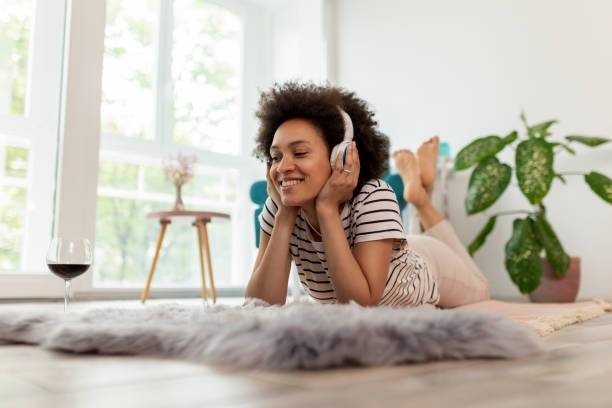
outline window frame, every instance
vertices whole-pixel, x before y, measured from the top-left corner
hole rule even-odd
[[[62,84],[62,59],[64,47],[64,33],[66,10],[66,0],[35,0],[29,48],[29,63],[25,107],[23,115],[0,114],[0,131],[6,135],[4,139],[8,141],[14,140],[19,144],[28,146],[27,202],[25,213],[24,240],[21,253],[20,272],[8,271],[0,271],[0,297],[21,297],[28,294],[44,295],[49,293],[48,288],[57,286],[51,277],[41,271],[46,254],[46,250],[53,229],[54,187],[51,177],[56,171],[56,152],[58,144],[60,105],[58,101]]]
[[[100,154],[109,148],[128,152],[136,147],[132,142],[115,140],[102,144],[100,129],[100,109],[102,78],[102,63],[104,52],[105,0],[90,0],[86,2],[70,0],[37,0],[37,4],[44,3],[56,13],[55,24],[65,32],[61,48],[51,49],[46,39],[46,58],[56,58],[56,80],[61,82],[61,102],[57,103],[58,93],[49,91],[53,87],[39,80],[31,82],[32,90],[39,89],[46,90],[52,96],[44,102],[39,100],[41,108],[62,106],[54,126],[48,126],[60,140],[60,144],[45,152],[58,150],[56,167],[55,202],[53,233],[59,236],[79,236],[89,238],[94,244],[96,215],[98,163]],[[243,37],[241,121],[241,147],[238,155],[227,155],[211,152],[197,151],[201,163],[216,163],[220,168],[234,168],[239,170],[238,190],[246,192],[254,181],[261,179],[263,165],[254,160],[243,160],[251,155],[254,144],[252,137],[256,128],[255,117],[245,106],[255,106],[259,90],[271,82],[270,41],[270,26],[271,16],[265,9],[247,1],[226,0],[213,2],[243,16]],[[0,274],[0,298],[59,298],[63,296],[63,282],[44,269]],[[250,239],[234,239],[232,252],[248,256],[239,256],[234,268],[248,277],[255,253],[252,217],[253,208],[246,193],[239,201],[233,214],[233,236],[246,236]],[[93,273],[88,273],[73,281],[72,294],[79,298],[113,299],[138,297],[142,288],[97,288],[93,286]],[[198,296],[199,288],[155,288],[151,296]],[[138,143],[137,150],[146,152],[147,156],[161,158],[157,143]],[[29,127],[20,125],[18,118],[7,121],[3,121],[2,129],[21,128],[23,134],[29,134]],[[244,292],[242,287],[217,288],[220,296],[240,296]],[[40,234],[40,224],[36,228],[45,249],[52,234]],[[180,146],[181,152],[186,153],[196,150]],[[50,124],[41,118],[36,124]],[[163,4],[170,4],[170,0],[161,0]],[[29,100],[36,100],[30,93]],[[172,153],[164,150],[164,155]]]
[[[154,136],[152,140],[141,140],[131,139],[116,135],[102,134],[100,142],[100,157],[130,155],[130,152],[139,152],[139,156],[144,160],[154,160],[159,164],[167,155],[175,155],[179,152],[196,155],[199,163],[214,163],[217,168],[236,169],[239,174],[239,191],[248,191],[250,183],[245,185],[244,180],[252,179],[251,183],[256,180],[252,175],[261,173],[258,165],[251,160],[244,160],[245,156],[250,157],[252,146],[251,135],[253,130],[244,125],[249,122],[249,113],[244,104],[246,94],[251,94],[249,99],[255,99],[254,88],[248,81],[252,81],[257,77],[253,76],[247,77],[245,66],[247,59],[245,55],[248,48],[253,48],[263,36],[253,31],[259,22],[266,18],[261,12],[251,6],[247,2],[218,0],[209,2],[230,11],[241,19],[242,30],[241,43],[242,52],[240,64],[241,86],[238,100],[240,121],[240,146],[237,154],[220,153],[174,143],[172,137],[173,94],[171,64],[173,19],[172,0],[160,0],[157,41],[155,45],[157,54],[156,60],[158,64],[155,74],[153,94],[156,99],[156,122],[154,126]],[[254,228],[250,219],[241,215],[252,210],[249,198],[239,197],[236,205],[231,208],[223,204],[207,207],[207,209],[229,213],[232,221],[232,237],[244,236],[244,230],[253,230],[249,236],[253,236],[254,247]],[[252,256],[233,258],[232,276],[236,279],[250,271]],[[93,281],[77,290],[91,294],[118,290],[128,294],[132,291],[128,288],[95,287]],[[232,249],[234,253],[249,253],[248,244],[240,240],[232,239]],[[242,293],[242,286],[218,287],[222,293]],[[183,289],[171,288],[162,288],[180,294]],[[196,293],[197,288],[184,289],[185,293]],[[158,267],[157,273],[163,273]]]

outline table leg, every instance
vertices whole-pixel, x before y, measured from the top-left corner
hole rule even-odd
[[[206,222],[201,222],[201,229],[205,258],[206,256],[206,263],[211,287],[212,297],[212,303],[215,304],[216,302],[216,288],[215,288],[213,272],[211,258],[211,254],[209,246],[209,242],[206,224]]]
[[[160,220],[161,228],[158,236],[155,253],[150,269],[146,285],[143,291],[141,298],[141,302],[144,304],[147,300],[153,276],[159,256],[163,240],[167,226],[171,222],[168,220]]]
[[[206,281],[204,267],[203,245],[202,238],[202,229],[201,231],[202,221],[197,221],[192,224],[196,227],[196,231],[198,240],[198,244],[199,260],[201,276],[201,295],[203,300],[207,301],[208,297],[208,294],[206,286]]]

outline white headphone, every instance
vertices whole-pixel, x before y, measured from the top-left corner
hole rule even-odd
[[[342,165],[344,166],[346,159],[346,152],[353,140],[354,135],[354,131],[352,121],[349,115],[345,111],[338,107],[338,109],[343,119],[345,131],[344,132],[344,138],[342,142],[334,146],[331,153],[330,162],[333,169],[337,158],[339,154],[342,154]]]

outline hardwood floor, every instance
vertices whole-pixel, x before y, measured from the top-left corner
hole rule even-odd
[[[191,407],[382,407],[405,406],[436,407],[612,407],[612,317],[612,313],[583,323],[565,328],[545,338],[547,352],[519,360],[484,360],[450,361],[392,367],[339,369],[316,372],[295,371],[289,372],[248,371],[206,366],[173,360],[124,356],[87,356],[50,352],[37,347],[14,345],[0,346],[0,407]],[[61,308],[61,304],[4,304],[2,308]],[[75,304],[76,308],[105,305],[114,302],[97,302],[85,304]]]

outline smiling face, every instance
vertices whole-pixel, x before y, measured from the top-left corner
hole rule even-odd
[[[329,159],[329,150],[319,130],[308,121],[301,119],[292,119],[283,123],[276,131],[270,149],[271,162],[270,175],[280,192],[282,204],[286,206],[298,206],[302,207],[313,202],[327,181],[331,171]]]

